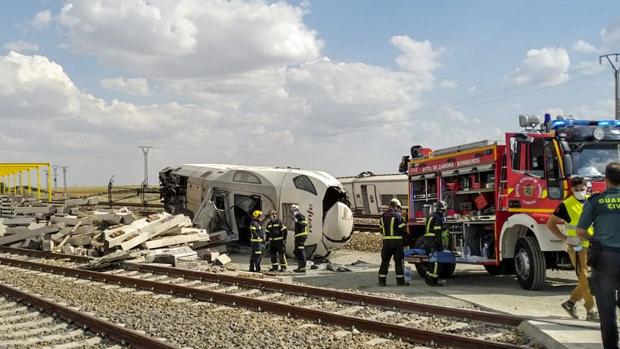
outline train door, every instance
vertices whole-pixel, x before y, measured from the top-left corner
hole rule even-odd
[[[252,212],[262,209],[262,201],[260,195],[247,195],[235,193],[234,198],[233,213],[234,211],[234,220],[236,224],[239,235],[239,242],[243,244],[249,245],[250,235],[249,229],[252,217]]]
[[[361,186],[361,190],[364,207],[364,214],[379,214],[378,204],[376,196],[376,189],[375,185],[371,184],[365,184]]]

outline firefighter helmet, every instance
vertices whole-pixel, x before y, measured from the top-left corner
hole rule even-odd
[[[401,207],[402,207],[400,200],[399,200],[396,198],[392,198],[390,201],[390,206]]]
[[[292,204],[291,207],[291,211],[294,212],[300,211],[300,209],[298,205],[296,204]]]
[[[262,214],[263,216],[263,212],[259,210],[255,210],[252,214],[252,217],[255,219],[259,218]]]
[[[436,208],[437,210],[441,210],[444,211],[448,209],[448,205],[446,201],[445,201],[442,200],[437,203]]]

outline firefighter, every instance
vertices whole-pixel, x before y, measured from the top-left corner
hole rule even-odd
[[[264,248],[264,240],[265,234],[261,223],[264,218],[263,212],[259,210],[255,210],[252,214],[252,221],[250,225],[250,231],[251,253],[249,271],[252,272],[261,272],[261,268],[262,252]]]
[[[272,266],[270,271],[278,271],[278,265],[280,273],[286,271],[287,266],[287,262],[285,254],[285,242],[287,234],[287,228],[278,217],[278,213],[274,210],[269,210],[269,220],[266,226],[266,239],[269,243],[269,250]]]
[[[298,261],[298,267],[293,271],[300,273],[306,273],[306,267],[305,243],[308,233],[308,224],[298,205],[294,204],[291,207],[291,212],[293,213],[295,221],[294,230],[295,234],[294,237],[294,241],[295,249],[294,253]]]
[[[591,285],[596,300],[599,316],[604,349],[618,349],[618,332],[616,308],[618,304],[618,293],[620,289],[620,235],[620,179],[620,162],[611,162],[606,166],[605,177],[607,184],[607,189],[601,193],[590,197],[584,206],[583,211],[577,225],[577,234],[581,239],[590,241],[588,264],[592,267]],[[587,230],[593,225],[595,234],[590,235]]]
[[[587,198],[587,188],[585,179],[582,177],[573,177],[570,181],[573,195],[570,196],[557,206],[554,212],[548,219],[547,226],[552,233],[558,238],[566,241],[568,254],[573,265],[578,278],[578,283],[571,294],[569,300],[561,304],[562,308],[570,314],[573,318],[577,318],[575,304],[583,298],[586,311],[586,320],[591,321],[598,321],[598,315],[594,310],[594,300],[589,288],[588,277],[588,269],[586,264],[588,251],[590,244],[588,240],[581,242],[577,236],[576,227],[582,212]],[[564,221],[566,228],[566,236],[560,231],[557,225],[562,223]],[[589,227],[589,233],[593,234],[593,229]]]
[[[450,249],[449,237],[449,233],[445,226],[445,213],[448,207],[447,202],[442,200],[437,203],[435,211],[427,219],[425,229],[425,234],[419,241],[417,247],[421,247],[426,250],[429,257],[432,253]],[[442,286],[438,282],[438,276],[439,262],[430,262],[428,265],[428,269],[425,275],[425,281],[428,286]]]
[[[394,257],[397,286],[406,286],[410,284],[404,280],[404,236],[406,223],[404,221],[399,211],[401,204],[398,199],[394,198],[390,202],[389,209],[382,214],[380,222],[383,238],[383,244],[381,254],[382,259],[379,271],[379,286],[386,286],[387,275],[391,258]]]

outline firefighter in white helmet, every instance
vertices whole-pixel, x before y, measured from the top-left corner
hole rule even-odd
[[[381,254],[382,261],[379,271],[379,286],[386,286],[387,277],[390,260],[394,258],[397,285],[402,286],[410,285],[405,281],[404,274],[404,239],[406,224],[399,211],[401,207],[401,203],[398,199],[394,198],[390,202],[389,209],[382,214],[380,222],[383,238],[383,244]]]
[[[294,253],[298,261],[298,267],[293,271],[300,273],[306,273],[306,267],[305,242],[308,235],[308,224],[298,205],[294,204],[291,207],[291,211],[293,214],[295,219],[294,230],[294,242],[295,248]]]

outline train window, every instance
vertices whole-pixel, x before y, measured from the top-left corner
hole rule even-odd
[[[406,206],[408,202],[408,195],[404,195],[400,194],[396,196],[397,198],[401,203],[401,205]]]
[[[382,194],[381,197],[381,205],[385,206],[389,206],[391,199],[395,196],[388,194]]]
[[[313,195],[317,195],[317,192],[315,187],[311,181],[307,176],[303,175],[299,175],[293,179],[294,184],[297,189],[303,190],[315,194]]]
[[[245,171],[238,171],[234,174],[233,179],[233,181],[236,182],[250,183],[257,184],[261,184],[261,182],[259,178],[255,175],[249,172]]]

